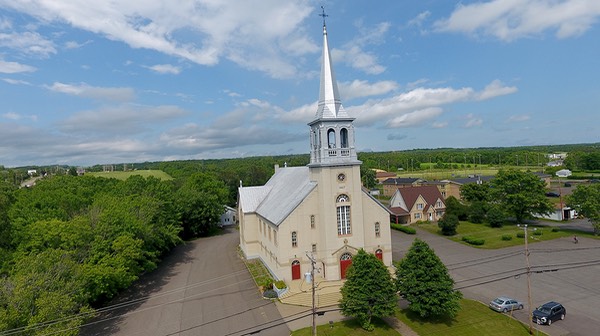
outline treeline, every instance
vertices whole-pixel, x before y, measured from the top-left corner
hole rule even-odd
[[[18,189],[10,183],[0,181],[0,331],[16,331],[23,335],[77,335],[79,325],[93,314],[94,308],[105,302],[130,285],[143,273],[155,269],[162,256],[184,239],[209,234],[217,227],[228,192],[224,184],[212,174],[196,173],[176,182],[133,176],[124,181],[112,179],[65,175],[41,179],[34,187]]]

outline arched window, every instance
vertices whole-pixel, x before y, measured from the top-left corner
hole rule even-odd
[[[328,144],[328,148],[336,148],[336,139],[335,130],[333,129],[329,129],[327,132]]]
[[[380,237],[380,224],[379,222],[375,222],[375,235],[376,237]]]
[[[340,137],[341,147],[343,148],[347,148],[349,147],[348,140],[348,131],[346,128],[342,128],[340,132]]]
[[[294,231],[291,233],[291,237],[292,247],[297,247],[297,233],[298,232]]]
[[[342,203],[349,202],[349,198],[346,194],[343,194],[339,195],[336,199],[336,203]]]

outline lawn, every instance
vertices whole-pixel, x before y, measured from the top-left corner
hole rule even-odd
[[[258,286],[263,286],[268,283],[272,283],[273,281],[272,277],[262,262],[258,259],[246,260],[246,265],[251,275],[255,281]]]
[[[518,233],[524,234],[523,228],[519,228],[514,224],[506,224],[500,228],[492,228],[487,224],[476,224],[464,221],[461,221],[457,229],[457,235],[447,237],[454,241],[468,245],[466,242],[462,241],[462,237],[467,236],[485,240],[484,244],[479,246],[473,245],[469,246],[486,249],[495,249],[524,244],[524,238],[517,237]],[[545,226],[528,225],[529,243],[550,240],[563,237],[571,237],[575,234],[582,237],[599,238],[591,233]],[[423,223],[416,226],[432,233],[441,235],[439,228],[437,223]],[[512,236],[511,240],[502,240],[503,235]]]
[[[461,309],[454,319],[447,318],[434,321],[430,319],[422,319],[417,314],[413,313],[407,309],[403,309],[396,314],[397,318],[409,326],[420,335],[466,336],[505,335],[529,335],[528,330],[528,326],[504,314],[495,312],[482,303],[475,301],[463,299],[461,302]],[[544,333],[533,331],[537,335],[548,335]]]
[[[152,176],[158,178],[162,180],[172,180],[172,177],[166,173],[160,170],[136,170],[132,171],[128,171],[96,172],[87,172],[84,174],[97,177],[113,178],[121,180],[125,180],[129,177],[135,175],[139,175],[143,177],[147,177]]]
[[[317,334],[320,336],[344,336],[348,335],[353,336],[396,336],[401,335],[396,331],[380,319],[374,318],[373,323],[375,326],[375,330],[369,332],[362,329],[359,323],[354,319],[337,322],[330,325],[329,324],[317,326]],[[312,327],[302,328],[291,333],[292,336],[311,336]]]

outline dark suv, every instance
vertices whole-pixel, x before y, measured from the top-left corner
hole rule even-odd
[[[533,312],[532,317],[532,321],[538,324],[550,324],[555,321],[564,319],[566,315],[566,309],[560,304],[556,302],[551,301],[540,306],[535,310]]]

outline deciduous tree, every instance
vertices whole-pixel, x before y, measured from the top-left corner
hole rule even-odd
[[[412,245],[405,257],[397,264],[396,275],[396,287],[401,296],[408,300],[409,304],[408,308],[422,317],[441,317],[445,316],[454,317],[460,308],[459,302],[462,297],[461,293],[453,289],[454,283],[453,279],[449,275],[446,267],[427,243],[417,238]]]
[[[567,196],[567,205],[573,208],[580,214],[589,219],[594,228],[594,232],[596,235],[600,234],[600,184],[597,183],[589,185],[580,185],[575,189],[571,195]]]
[[[367,253],[361,248],[353,258],[352,264],[347,271],[346,276],[346,281],[341,289],[342,297],[340,305],[344,315],[358,318],[362,326],[366,330],[372,330],[373,326],[371,322],[372,317],[383,317],[393,315],[397,306],[397,297],[391,275],[386,267],[375,255]]]

